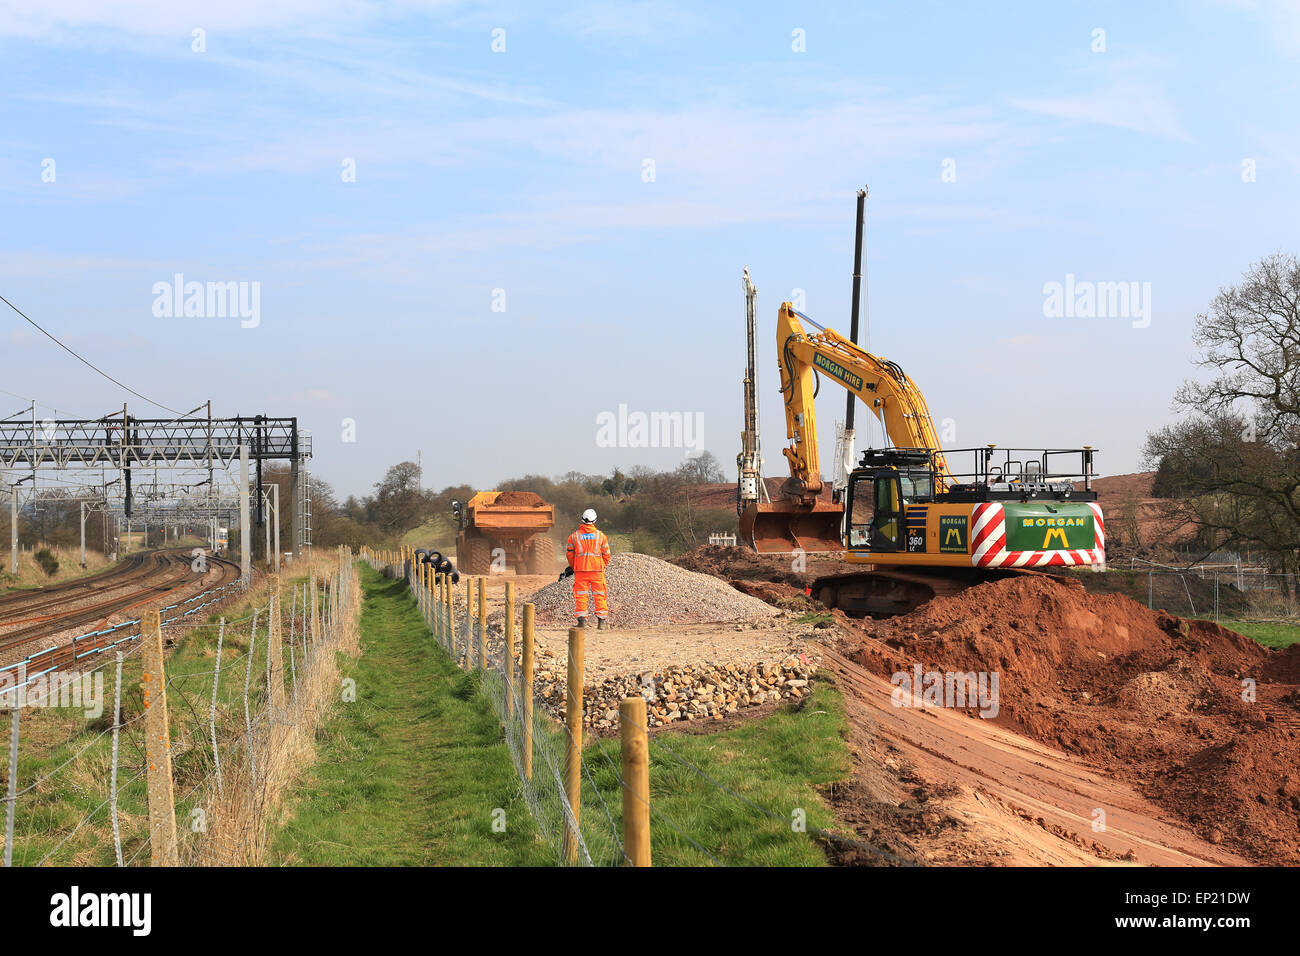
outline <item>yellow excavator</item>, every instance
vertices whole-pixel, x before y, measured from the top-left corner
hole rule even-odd
[[[1092,485],[1094,448],[1001,449],[993,445],[944,452],[923,394],[898,364],[865,351],[844,336],[818,324],[785,301],[778,312],[776,341],[789,445],[783,451],[790,469],[777,500],[766,503],[741,495],[740,527],[742,539],[760,553],[844,552],[845,561],[859,570],[815,579],[812,594],[825,604],[856,615],[902,614],[938,593],[949,593],[986,578],[1034,569],[1080,566],[1104,567],[1104,519]],[[821,477],[814,400],[822,380],[834,381],[860,399],[880,421],[890,446],[865,451],[849,475],[842,501],[830,497]],[[954,461],[970,463],[968,470],[954,471]],[[1067,468],[1062,461],[1077,460],[1077,467]]]

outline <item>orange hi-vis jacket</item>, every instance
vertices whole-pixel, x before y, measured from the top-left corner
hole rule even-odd
[[[568,563],[576,572],[604,571],[610,562],[612,557],[606,535],[591,524],[583,524],[569,536],[566,547],[566,555]]]

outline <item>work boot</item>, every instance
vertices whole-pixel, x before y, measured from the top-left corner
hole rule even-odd
[[[585,629],[586,625],[586,617],[577,617],[577,622],[576,627]]]
[[[597,629],[601,630],[605,629],[606,625],[606,619],[597,617]]]

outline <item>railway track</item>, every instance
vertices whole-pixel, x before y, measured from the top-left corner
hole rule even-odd
[[[0,595],[0,621],[13,617],[16,610],[69,599],[72,594],[88,593],[105,588],[113,582],[128,579],[133,576],[160,552],[137,552],[129,555],[118,564],[86,576],[69,581],[33,589],[17,589]]]
[[[119,567],[112,569],[112,573],[95,575],[90,578],[34,592],[5,595],[9,600],[0,602],[0,649],[9,635],[6,629],[21,624],[36,624],[61,618],[76,610],[71,605],[90,600],[89,607],[103,607],[111,612],[114,599],[135,591],[145,584],[158,585],[164,581],[179,581],[188,567],[188,562],[180,551],[133,554]]]
[[[131,555],[115,569],[35,592],[17,592],[0,596],[0,661],[18,662],[22,646],[72,630],[89,629],[88,633],[76,635],[71,641],[39,651],[26,660],[42,673],[62,668],[133,636],[126,628],[138,622],[138,618],[106,627],[111,617],[158,605],[177,612],[165,621],[194,611],[198,597],[219,594],[240,579],[239,566],[222,558],[207,556],[207,572],[200,577],[191,568],[192,554],[184,548]],[[0,678],[19,664],[0,665]]]

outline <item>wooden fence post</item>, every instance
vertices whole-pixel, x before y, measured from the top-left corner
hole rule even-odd
[[[569,632],[566,713],[567,734],[565,768],[565,790],[572,816],[572,821],[566,820],[564,839],[564,854],[569,863],[576,863],[578,858],[581,802],[581,774],[583,719],[584,629],[570,628]]]
[[[160,611],[148,609],[141,617],[142,665],[143,671],[141,681],[145,719],[148,806],[151,861],[152,866],[179,866],[170,742],[167,709]]]
[[[465,669],[471,669],[473,665],[472,659],[473,649],[473,578],[467,575],[466,580],[466,626],[465,649]]]
[[[447,637],[447,648],[455,660],[455,638],[456,637],[454,607],[454,595],[453,582],[450,574],[444,574],[442,602],[445,610],[447,627],[446,631]]]
[[[431,577],[431,586],[429,594],[429,609],[434,625],[434,632],[442,646],[446,649],[446,629],[443,615],[444,593],[446,575],[440,572],[434,572]]]
[[[504,651],[504,666],[503,670],[506,692],[506,717],[509,721],[514,715],[514,623],[515,585],[513,581],[505,581]]]
[[[487,616],[486,603],[486,577],[479,577],[477,589],[478,593],[478,620],[480,636],[480,669],[486,671],[488,666],[486,620]]]
[[[268,634],[268,652],[270,656],[271,692],[270,702],[272,715],[285,713],[285,691],[283,667],[283,652],[281,640],[281,599],[280,580],[278,575],[273,575],[269,592],[269,607],[268,611],[270,622]]]
[[[445,649],[450,650],[448,638],[449,634],[448,620],[445,615],[446,595],[446,588],[449,581],[449,574],[441,573],[436,576],[436,585],[433,595],[433,605],[434,613],[439,622],[440,641]]]
[[[310,631],[313,648],[320,642],[320,623],[318,585],[316,575],[312,574],[310,582],[310,599],[311,603],[310,622]]]
[[[523,632],[521,698],[522,703],[523,739],[522,743],[523,769],[525,780],[532,780],[533,736],[533,685],[534,663],[534,605],[529,601],[523,605]]]
[[[646,719],[646,702],[643,696],[627,697],[620,702],[621,769],[623,780],[623,816],[624,850],[633,867],[647,867],[651,866],[648,753],[648,741]]]

